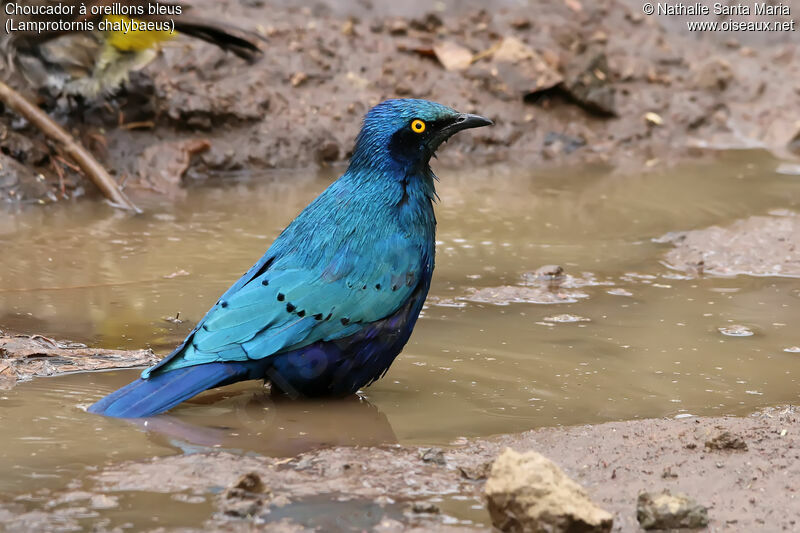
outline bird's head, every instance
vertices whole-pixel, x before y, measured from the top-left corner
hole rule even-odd
[[[492,121],[481,116],[461,113],[449,107],[425,100],[411,99],[391,99],[378,104],[367,113],[352,156],[351,165],[366,167],[382,166],[389,163],[401,168],[409,170],[425,168],[440,145],[456,133],[465,129],[493,125]]]

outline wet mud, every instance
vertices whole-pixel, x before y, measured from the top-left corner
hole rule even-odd
[[[655,241],[675,245],[665,255],[665,263],[672,268],[693,275],[735,276],[740,275],[800,277],[800,216],[790,211],[783,210],[774,212],[769,216],[753,216],[724,227],[717,226],[685,232],[672,232],[661,237]]]
[[[800,519],[797,490],[792,480],[798,477],[798,411],[792,406],[766,409],[747,417],[683,417],[679,419],[653,419],[585,426],[548,428],[485,439],[458,439],[442,450],[404,446],[364,447],[333,447],[282,459],[217,451],[107,464],[83,480],[76,480],[68,490],[18,496],[15,502],[0,503],[0,513],[9,532],[35,526],[43,532],[78,524],[83,512],[118,507],[127,494],[139,492],[170,495],[170,500],[195,503],[200,512],[197,528],[239,531],[267,524],[279,531],[304,531],[336,526],[342,518],[355,527],[383,531],[486,531],[491,525],[482,493],[492,460],[507,447],[520,451],[535,450],[553,461],[586,490],[593,501],[614,515],[614,531],[640,531],[636,516],[638,494],[642,491],[684,493],[708,509],[709,527],[713,530],[750,531],[793,530]],[[46,511],[24,512],[24,502],[38,499],[50,500]]]
[[[151,350],[121,350],[90,348],[84,344],[65,341],[59,341],[40,335],[8,335],[0,331],[0,389],[12,388],[18,381],[25,381],[35,377],[43,377],[67,373],[142,366],[150,365],[159,359]]]
[[[337,164],[346,160],[365,111],[386,97],[415,97],[431,99],[492,117],[497,126],[455,139],[441,155],[455,165],[482,160],[513,160],[528,166],[592,161],[639,169],[663,165],[707,148],[764,147],[788,156],[798,126],[785,109],[798,105],[794,81],[800,76],[792,32],[771,35],[690,33],[681,21],[641,15],[641,4],[628,0],[541,2],[528,6],[502,1],[489,10],[472,1],[435,5],[417,0],[395,7],[371,2],[293,3],[274,1],[195,2],[194,9],[206,16],[219,16],[263,36],[264,56],[252,66],[196,40],[181,38],[166,44],[158,59],[133,76],[126,89],[102,102],[79,105],[42,98],[40,103],[77,135],[132,193],[155,190],[172,196],[179,186],[218,175],[252,175],[271,169]],[[68,160],[17,116],[6,110],[0,116],[0,198],[12,202],[47,203],[95,192]],[[23,90],[22,82],[7,71],[1,74]]]

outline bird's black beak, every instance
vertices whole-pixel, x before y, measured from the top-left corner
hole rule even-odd
[[[446,132],[448,137],[460,131],[467,129],[493,125],[493,121],[481,116],[472,114],[459,114],[454,122],[442,129]]]
[[[452,136],[460,131],[467,129],[493,125],[493,121],[478,115],[462,113],[450,120],[434,133],[429,143],[429,147],[433,153],[441,144]]]

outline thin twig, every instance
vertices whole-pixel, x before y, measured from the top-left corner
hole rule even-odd
[[[0,99],[7,105],[35,126],[48,137],[62,145],[64,152],[72,158],[80,167],[87,177],[92,180],[109,200],[114,207],[130,210],[138,213],[142,212],[127,197],[119,188],[114,180],[89,152],[39,108],[31,103],[21,95],[0,80]]]

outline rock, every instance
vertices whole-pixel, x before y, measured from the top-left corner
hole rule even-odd
[[[747,444],[741,436],[732,433],[728,431],[724,431],[711,439],[705,442],[705,448],[712,450],[732,450],[747,451],[748,449]]]
[[[473,53],[468,49],[451,41],[444,41],[434,45],[433,50],[435,55],[438,60],[446,70],[454,71],[458,71],[466,69],[471,65],[473,58]]]
[[[602,51],[590,47],[571,61],[567,66],[567,71],[563,85],[566,94],[578,105],[591,113],[603,116],[616,116],[615,90],[610,84],[610,74],[606,54]]]
[[[469,480],[483,480],[487,478],[491,469],[492,462],[486,462],[475,465],[462,465],[458,467],[462,477]]]
[[[420,501],[422,502],[413,502],[410,509],[412,513],[419,514],[436,514],[440,513],[440,508],[432,502]]]
[[[673,495],[667,490],[659,494],[640,493],[637,502],[637,519],[643,529],[666,529],[687,528],[694,529],[704,527],[708,525],[707,509],[684,494],[680,493]]]
[[[223,513],[231,517],[244,518],[258,514],[271,496],[271,492],[269,488],[265,486],[260,476],[254,472],[249,472],[240,476],[224,493],[220,503]]]
[[[172,198],[176,197],[179,193],[183,176],[189,167],[194,156],[207,151],[211,146],[210,140],[202,139],[189,139],[181,141],[167,141],[152,145],[144,150],[137,163],[139,176],[148,187]]]
[[[440,465],[445,465],[446,461],[444,455],[443,450],[439,448],[428,448],[430,449],[421,450],[420,457],[424,463],[425,462],[432,463]]]
[[[299,71],[293,74],[290,79],[290,84],[294,87],[298,87],[308,80],[308,75],[304,72]]]
[[[233,488],[241,489],[253,493],[261,493],[266,492],[266,488],[259,475],[254,472],[248,472],[250,473],[243,474],[232,487]]]
[[[582,487],[566,476],[560,468],[542,455],[532,451],[521,454],[507,448],[495,461],[485,487],[485,493],[488,499],[488,508],[494,525],[502,531],[521,532],[563,532],[570,531],[593,532],[611,532],[613,518],[611,514],[595,505]]]
[[[511,36],[504,38],[492,55],[493,61],[491,65],[497,72],[497,77],[513,95],[528,96],[554,87],[563,81],[563,77],[548,61],[520,39]]]
[[[650,124],[654,126],[663,126],[663,118],[658,114],[654,112],[646,112],[643,117],[646,123]]]
[[[700,66],[697,70],[695,78],[695,82],[698,87],[707,90],[715,90],[722,91],[727,88],[733,79],[733,73],[730,64],[722,59],[717,58],[709,61]]]
[[[391,35],[405,35],[408,33],[409,25],[407,21],[403,19],[396,19],[391,21],[388,25],[388,30]]]

